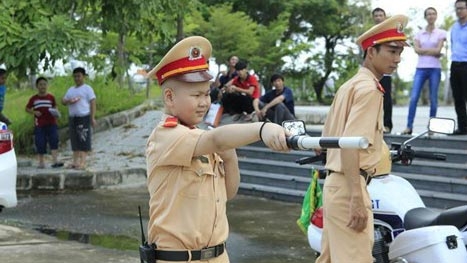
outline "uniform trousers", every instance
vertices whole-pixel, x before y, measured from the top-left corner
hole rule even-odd
[[[334,172],[326,177],[323,190],[324,228],[321,243],[321,254],[316,263],[373,263],[372,251],[374,240],[374,235],[373,216],[371,208],[371,201],[366,187],[366,183],[363,177],[360,178],[360,186],[362,190],[365,205],[368,215],[367,227],[361,232],[357,232],[347,227],[349,221],[350,215],[349,207],[351,192],[344,174]]]

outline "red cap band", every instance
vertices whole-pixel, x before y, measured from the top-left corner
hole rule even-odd
[[[378,44],[386,42],[397,41],[406,41],[407,38],[404,33],[399,30],[394,28],[394,29],[387,30],[377,34],[373,35],[367,39],[363,40],[361,45],[363,50],[365,50],[370,47],[376,44]]]
[[[169,63],[156,72],[156,76],[158,80],[159,84],[162,84],[167,78],[183,74],[189,72],[194,72],[199,71],[208,70],[208,65],[204,56],[195,59],[188,57],[183,58]]]

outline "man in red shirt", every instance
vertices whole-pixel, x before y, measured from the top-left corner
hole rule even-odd
[[[243,117],[243,121],[252,121],[252,114],[254,110],[253,105],[253,100],[260,97],[260,90],[258,81],[255,76],[249,74],[247,68],[247,64],[241,60],[235,66],[238,75],[228,82],[223,89],[224,97],[223,95],[222,102],[224,111],[231,114],[240,114],[235,116],[233,120],[236,121]]]

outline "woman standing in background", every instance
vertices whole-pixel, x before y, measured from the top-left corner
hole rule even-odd
[[[432,7],[428,7],[424,12],[424,17],[427,22],[427,26],[416,34],[414,40],[414,51],[419,55],[411,93],[410,100],[407,123],[407,127],[401,134],[411,135],[418,101],[425,82],[427,79],[429,82],[430,112],[430,117],[435,117],[437,112],[438,92],[441,74],[441,61],[440,63],[441,52],[444,42],[446,39],[446,31],[436,27],[435,24],[437,17],[437,13],[436,9]]]

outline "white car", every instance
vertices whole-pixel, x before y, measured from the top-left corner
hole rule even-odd
[[[15,153],[13,145],[13,133],[8,128],[6,124],[0,121],[0,211],[4,208],[15,207],[17,204],[16,188],[17,170],[17,162]]]

